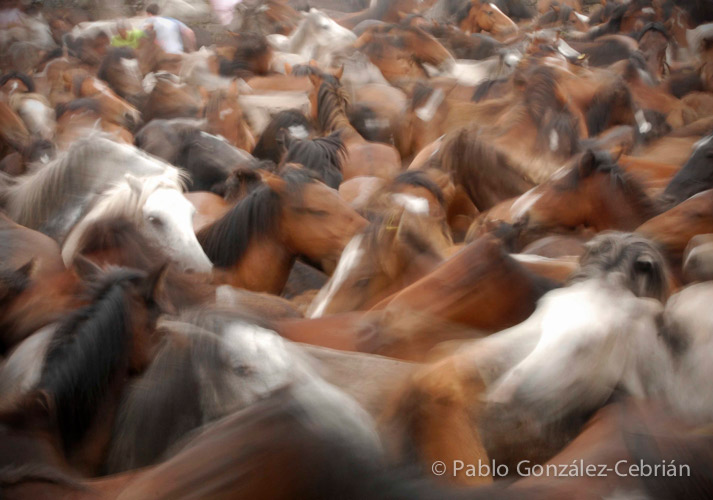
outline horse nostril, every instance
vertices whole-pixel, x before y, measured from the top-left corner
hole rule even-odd
[[[193,268],[187,268],[183,271],[187,274],[192,274],[196,273],[196,270]]]

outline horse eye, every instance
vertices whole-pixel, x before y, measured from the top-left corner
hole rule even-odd
[[[354,287],[361,288],[366,287],[369,283],[370,279],[367,277],[365,277],[358,280],[354,283]]]
[[[148,216],[147,218],[148,222],[149,222],[154,225],[159,226],[163,224],[161,219],[157,217],[153,216]]]
[[[634,266],[636,271],[642,273],[649,273],[651,272],[653,268],[653,264],[649,261],[645,260],[640,260],[635,262]]]

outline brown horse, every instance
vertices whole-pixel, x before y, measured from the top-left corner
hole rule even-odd
[[[266,173],[266,184],[257,188],[241,200],[220,219],[198,233],[198,238],[206,253],[220,271],[216,271],[216,279],[222,282],[256,291],[267,291],[278,295],[284,286],[296,256],[302,254],[332,270],[345,245],[367,222],[341,200],[336,192],[317,181],[305,170],[289,169],[280,177]],[[271,266],[265,266],[264,262],[271,262]]]
[[[391,297],[381,301],[374,309],[423,311],[444,320],[462,323],[481,330],[496,331],[520,322],[530,315],[541,295],[552,287],[552,283],[532,274],[505,252],[500,242],[491,236],[485,236],[468,245],[424,277]]]
[[[516,23],[506,15],[493,3],[486,0],[471,0],[471,6],[467,16],[460,22],[460,29],[467,33],[473,33],[486,32],[498,40],[502,40],[518,32],[518,27]]]
[[[647,196],[642,187],[628,174],[622,171],[607,153],[587,151],[575,158],[569,167],[554,175],[550,181],[535,188],[518,199],[511,207],[515,220],[525,220],[529,229],[574,229],[584,226],[599,231],[607,229],[632,230],[659,212],[657,204]]]
[[[234,80],[227,89],[214,90],[210,95],[205,107],[204,114],[207,121],[207,131],[215,135],[220,135],[233,145],[248,152],[253,150],[255,146],[255,139],[245,118],[238,102],[238,93],[237,80]]]
[[[145,101],[146,95],[143,89],[142,82],[143,78],[138,60],[134,51],[127,47],[110,49],[102,61],[97,74],[98,78],[106,82],[116,94],[128,102],[137,107],[141,107]]]
[[[154,75],[156,82],[147,99],[143,114],[145,123],[157,118],[169,119],[174,118],[197,118],[202,115],[207,97],[202,89],[196,89],[185,83],[181,83],[179,78],[169,73],[161,72]]]
[[[346,246],[332,278],[316,296],[306,315],[313,317],[356,310],[368,309],[380,301],[423,277],[441,263],[449,241],[443,234],[444,219],[431,218],[410,212],[408,207],[391,210],[372,222],[362,234],[357,236]]]
[[[708,190],[700,193],[640,225],[636,230],[659,244],[674,264],[680,265],[685,249],[689,242],[694,236],[713,232],[713,190]]]
[[[154,292],[160,285],[163,272],[162,268],[154,274],[118,269],[94,279],[88,304],[60,321],[51,339],[37,385],[4,419],[14,427],[30,431],[34,430],[47,431],[69,463],[78,470],[91,474],[96,473],[103,462],[110,436],[114,413],[119,401],[121,390],[129,374],[141,372],[148,364],[157,339],[151,335],[158,312],[153,301]]]
[[[311,74],[310,79],[314,87],[310,95],[312,117],[318,124],[323,133],[327,134],[338,130],[347,151],[347,157],[342,166],[342,171],[344,180],[361,175],[373,175],[389,179],[394,178],[401,169],[401,163],[399,155],[395,148],[384,144],[368,142],[358,133],[350,123],[347,116],[349,104],[349,97],[339,81],[343,70],[339,70],[335,76],[324,74],[319,75]]]
[[[122,126],[104,118],[102,104],[95,98],[80,98],[58,106],[57,111],[57,128],[55,142],[60,150],[66,150],[78,139],[85,136],[90,131],[94,131],[97,127],[113,136],[114,140],[128,144],[132,144],[134,139],[130,131]]]

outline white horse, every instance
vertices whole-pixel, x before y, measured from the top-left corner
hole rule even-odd
[[[127,173],[124,181],[100,195],[93,201],[87,214],[73,228],[66,239],[62,248],[62,257],[68,268],[74,259],[83,236],[89,227],[97,220],[108,217],[124,217],[134,222],[146,238],[173,260],[183,269],[201,272],[210,272],[213,266],[196,239],[192,220],[196,209],[182,194],[183,186],[170,176],[164,175],[139,178]]]
[[[275,50],[282,52],[297,55],[299,59],[286,60],[291,64],[304,62],[314,59],[323,67],[329,67],[332,62],[331,58],[333,53],[354,43],[357,37],[352,31],[341,26],[328,16],[319,10],[312,8],[302,19],[290,36],[271,35],[267,38]]]
[[[30,228],[39,230],[61,242],[83,213],[89,201],[121,180],[128,173],[138,177],[164,175],[178,184],[182,175],[177,168],[145,153],[131,145],[117,143],[104,134],[95,133],[74,142],[71,147],[44,166],[34,168],[32,172],[16,179],[9,185],[1,189],[0,195],[4,200],[6,213],[16,222]]]

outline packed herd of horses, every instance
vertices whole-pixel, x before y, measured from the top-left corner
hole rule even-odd
[[[390,0],[314,5],[301,1],[265,0],[238,4],[230,25],[197,33],[200,50],[181,54],[164,53],[150,32],[135,49],[111,47],[117,19],[95,19],[89,10],[32,5],[0,33],[0,493],[1,499],[374,498],[708,499],[713,497],[713,61],[713,3],[708,0],[427,0]],[[139,14],[120,21],[140,29],[145,19]]]

